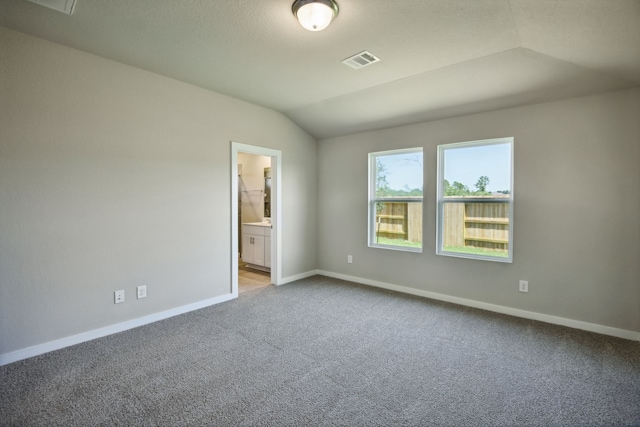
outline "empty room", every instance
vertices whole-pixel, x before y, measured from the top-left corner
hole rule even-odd
[[[141,425],[157,426],[316,425],[377,426],[640,426],[640,0],[133,0],[0,0],[0,426]]]

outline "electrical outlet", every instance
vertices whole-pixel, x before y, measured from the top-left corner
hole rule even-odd
[[[118,290],[120,291],[115,291],[114,300],[115,304],[123,303],[125,300],[125,291],[123,290]]]
[[[522,292],[528,292],[528,281],[522,280],[520,280],[519,283],[519,291]]]
[[[137,287],[137,298],[139,299],[144,298],[147,296],[146,285],[142,285]]]
[[[351,264],[352,262],[353,264],[353,259],[352,255],[348,255],[347,260],[347,262]]]

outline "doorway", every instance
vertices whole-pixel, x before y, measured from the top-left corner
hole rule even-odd
[[[262,288],[271,284],[270,272],[271,264],[270,250],[271,228],[270,202],[271,198],[271,157],[243,152],[238,152],[238,235],[239,253],[238,286],[239,294],[251,290]]]
[[[231,222],[232,227],[231,268],[231,293],[235,298],[240,294],[239,277],[249,285],[242,288],[252,289],[266,281],[277,286],[281,281],[281,228],[280,224],[281,164],[281,151],[251,145],[231,142],[231,181],[232,185]],[[245,260],[240,258],[242,254],[251,259]],[[251,245],[242,249],[243,244]],[[255,249],[255,259],[251,257]],[[243,223],[246,227],[243,233]]]

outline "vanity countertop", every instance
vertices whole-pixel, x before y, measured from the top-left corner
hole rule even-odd
[[[270,227],[273,225],[269,222],[254,222],[250,223],[243,223],[243,225],[258,226],[266,227]]]

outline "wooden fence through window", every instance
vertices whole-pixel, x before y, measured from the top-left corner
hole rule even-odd
[[[405,240],[411,242],[422,242],[422,203],[418,202],[394,202],[392,203],[382,203],[382,209],[377,213],[376,220],[376,233],[381,237],[392,239]]]
[[[444,247],[474,247],[503,252],[508,251],[509,231],[509,203],[444,203],[444,220],[443,239]],[[422,243],[422,203],[412,202],[389,202],[382,204],[382,209],[376,214],[376,233],[381,237]]]

